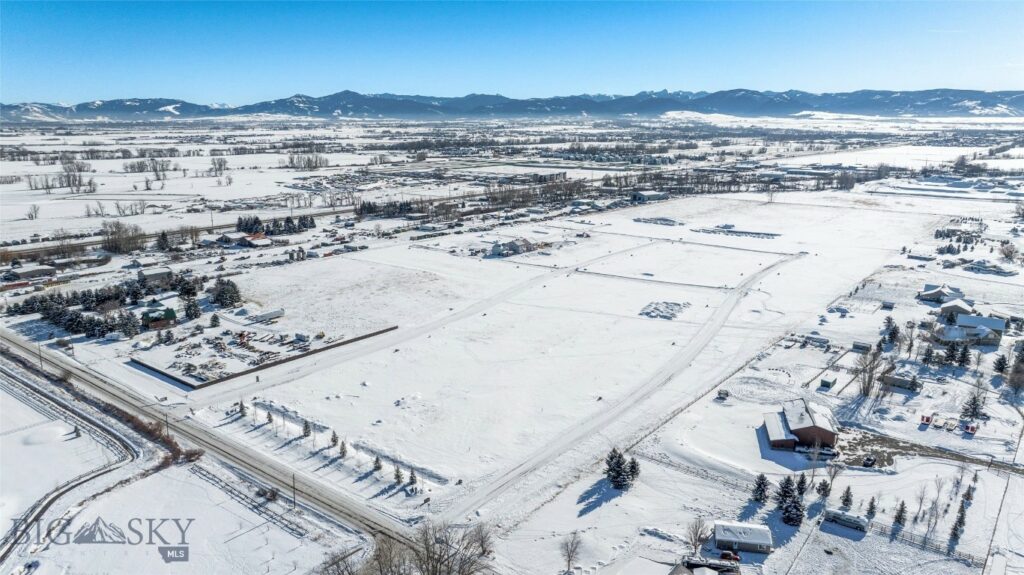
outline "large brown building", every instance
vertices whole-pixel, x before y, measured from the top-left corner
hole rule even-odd
[[[835,447],[838,440],[838,427],[831,413],[825,408],[811,404],[802,398],[783,402],[781,412],[764,413],[765,425],[771,447],[777,449],[792,449],[798,446],[811,446],[818,442],[824,447]]]

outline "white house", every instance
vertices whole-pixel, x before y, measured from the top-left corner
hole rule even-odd
[[[714,526],[714,532],[716,547],[721,550],[743,551],[763,553],[770,553],[773,549],[773,541],[772,534],[769,528],[763,525],[728,521],[715,521]]]

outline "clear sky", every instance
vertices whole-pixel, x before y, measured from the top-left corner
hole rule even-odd
[[[438,3],[230,2],[79,2],[65,3],[0,1],[0,101],[78,102],[126,97],[171,97],[202,103],[242,104],[300,93],[317,96],[348,89],[366,93],[386,92],[452,96],[475,92],[530,97],[592,93],[634,93],[641,90],[713,90],[737,88],[772,90],[844,91],[864,88],[906,90],[931,88],[1024,89],[1024,2],[777,2],[619,3],[597,2]]]

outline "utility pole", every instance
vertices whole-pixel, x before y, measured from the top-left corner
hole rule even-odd
[[[37,342],[38,355],[40,364],[40,370],[43,370],[43,358],[41,350],[41,342]]]
[[[293,472],[292,477],[292,485],[293,493],[292,504],[292,508],[294,509],[296,505],[296,492],[295,475]]]

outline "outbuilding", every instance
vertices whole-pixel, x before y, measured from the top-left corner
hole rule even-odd
[[[634,191],[631,195],[631,201],[638,203],[646,203],[651,201],[664,200],[669,198],[668,194],[664,192],[652,191]]]
[[[152,286],[165,287],[169,286],[173,277],[173,272],[168,266],[144,269],[140,269],[137,273],[139,281]]]
[[[28,264],[23,266],[11,269],[4,274],[4,278],[10,281],[27,280],[43,277],[50,277],[56,275],[57,270],[54,266]]]

